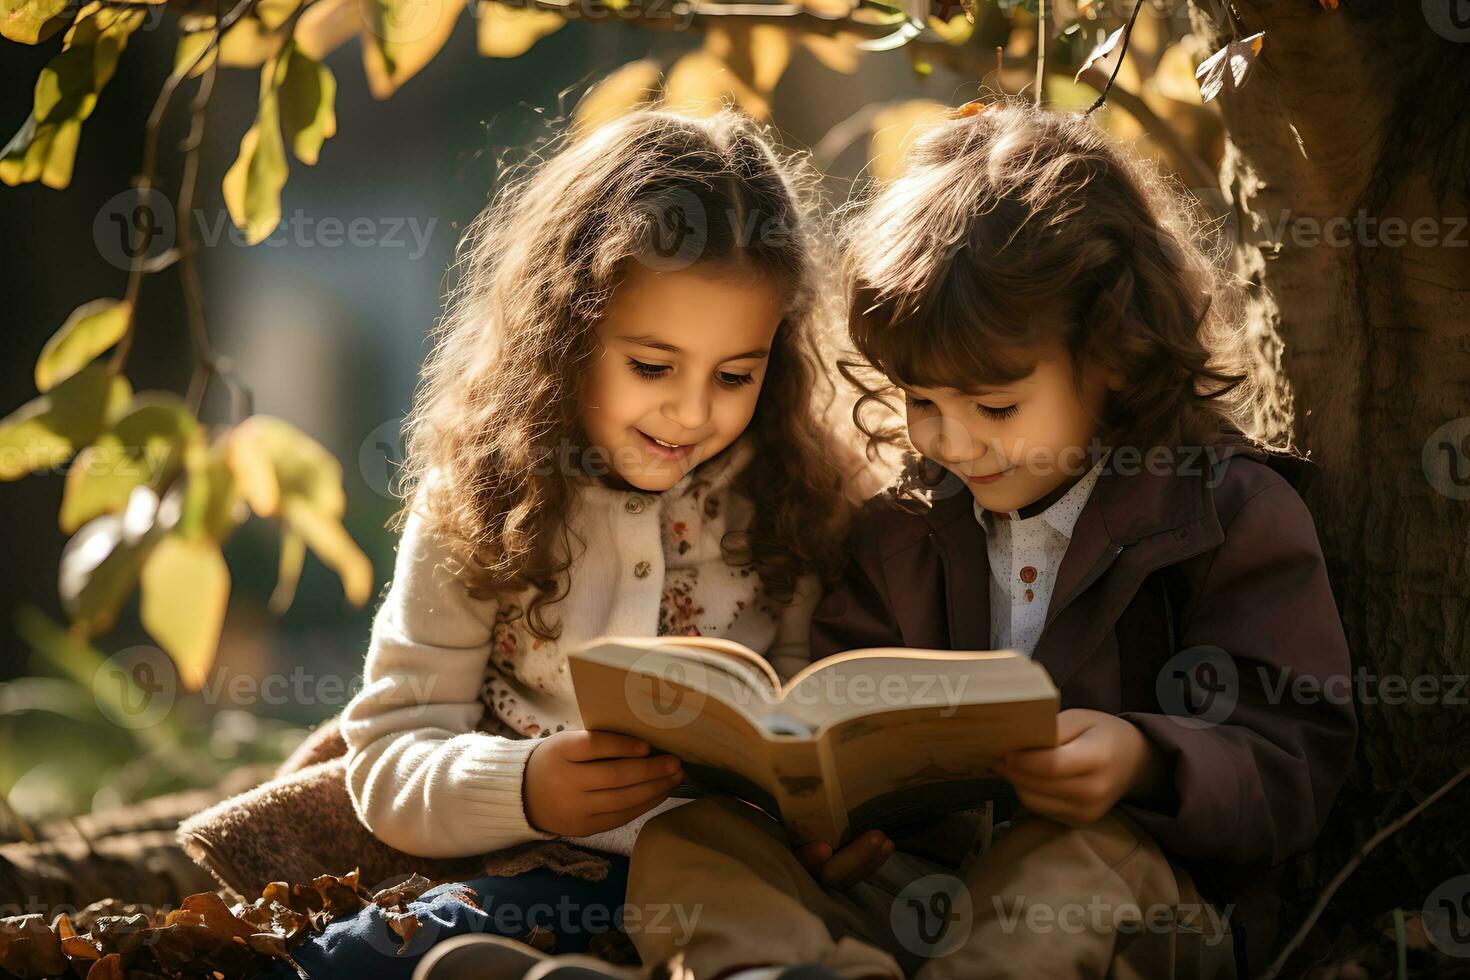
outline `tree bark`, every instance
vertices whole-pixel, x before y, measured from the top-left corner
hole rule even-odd
[[[1352,652],[1361,729],[1357,766],[1301,879],[1305,889],[1320,885],[1374,829],[1426,796],[1470,760],[1470,731],[1463,678],[1470,669],[1470,499],[1470,359],[1470,66],[1470,30],[1445,30],[1453,14],[1470,23],[1466,0],[1345,1],[1333,11],[1308,0],[1236,0],[1233,18],[1213,0],[1197,0],[1190,13],[1194,31],[1212,52],[1231,39],[1265,30],[1263,50],[1245,87],[1220,95],[1228,139],[1221,184],[1238,217],[1237,271],[1249,284],[1248,321],[1259,358],[1275,378],[1268,417],[1276,429],[1289,429],[1322,471],[1305,496],[1314,513]],[[1329,915],[1357,919],[1392,907],[1419,910],[1436,885],[1470,868],[1469,794],[1463,784],[1376,851],[1338,896]],[[1407,231],[1398,235],[1384,219],[1403,219]]]

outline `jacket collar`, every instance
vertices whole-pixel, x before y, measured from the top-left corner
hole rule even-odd
[[[1097,647],[1150,572],[1218,546],[1225,537],[1214,507],[1213,488],[1225,451],[1200,452],[1195,459],[1180,453],[1164,464],[1150,464],[1148,456],[1132,447],[1117,447],[1107,461],[1074,528],[1070,544],[1059,569],[1043,632],[1033,656],[1047,667],[1058,688]],[[949,474],[932,490],[930,507],[921,512],[938,542],[945,565],[951,646],[956,649],[988,649],[990,644],[989,569],[985,535],[974,515],[971,493],[959,478]]]

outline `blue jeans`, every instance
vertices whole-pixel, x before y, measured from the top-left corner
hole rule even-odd
[[[629,861],[624,855],[604,854],[611,866],[607,879],[595,883],[542,868],[514,876],[483,877],[456,884],[448,883],[432,887],[410,905],[421,922],[407,950],[397,953],[402,943],[388,926],[381,909],[373,905],[331,924],[290,951],[311,978],[371,977],[377,980],[410,980],[417,962],[438,941],[466,933],[479,932],[522,939],[535,927],[553,934],[556,940],[550,952],[557,954],[585,952],[593,936],[608,929],[621,928]],[[265,980],[297,980],[297,974],[286,964],[278,961],[271,969],[256,976]],[[452,897],[464,886],[474,892],[477,910]]]

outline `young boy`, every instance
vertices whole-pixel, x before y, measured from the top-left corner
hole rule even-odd
[[[1352,704],[1318,695],[1350,671],[1348,653],[1310,514],[1290,483],[1303,461],[1262,449],[1246,437],[1252,407],[1226,287],[1179,227],[1180,214],[1160,183],[1084,118],[1016,106],[957,116],[915,143],[905,175],[881,191],[848,233],[853,342],[903,395],[912,456],[897,488],[871,501],[852,533],[850,569],[818,608],[812,630],[813,659],[854,648],[1015,649],[1044,665],[1060,692],[1057,747],[1013,753],[995,768],[1014,787],[1019,807],[997,801],[995,825],[937,821],[895,846],[871,833],[832,853],[822,844],[793,849],[779,826],[749,807],[703,799],[650,822],[630,865],[629,903],[698,909],[692,938],[649,932],[633,935],[646,964],[681,962],[697,977],[776,976],[788,964],[817,964],[839,977],[1198,977],[1246,976],[1265,965],[1275,932],[1272,870],[1313,842],[1344,779],[1356,735]]]

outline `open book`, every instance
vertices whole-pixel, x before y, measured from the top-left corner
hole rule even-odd
[[[849,651],[809,665],[784,685],[770,663],[750,649],[730,641],[696,637],[610,638],[598,640],[569,655],[571,677],[584,727],[632,734],[682,759],[688,780],[670,795],[727,794],[759,807],[786,824],[796,844],[819,840],[838,846],[874,827],[889,830],[1014,793],[990,766],[1007,751],[1056,745],[1057,691],[1044,667],[1015,652],[961,652],[890,648]]]

